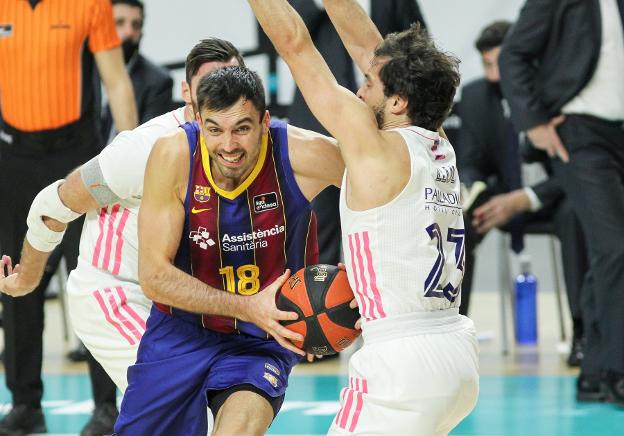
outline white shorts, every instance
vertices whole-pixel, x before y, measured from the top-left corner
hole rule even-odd
[[[349,386],[341,391],[341,408],[334,420],[329,431],[329,435],[446,435],[464,418],[471,412],[477,401],[479,386],[478,363],[478,344],[473,323],[466,317],[455,314],[425,325],[422,320],[396,319],[375,321],[364,328],[364,346],[351,357],[349,364]]]
[[[127,377],[127,368],[135,363],[138,345],[146,327],[146,323],[152,304],[145,296],[137,283],[121,281],[112,276],[92,269],[83,268],[79,265],[77,269],[71,272],[67,283],[68,303],[69,312],[74,330],[87,348],[108,374],[120,390],[124,392],[128,384]]]

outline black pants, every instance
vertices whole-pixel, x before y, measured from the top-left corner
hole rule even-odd
[[[576,338],[581,338],[584,334],[583,310],[582,299],[586,288],[585,277],[589,267],[585,240],[579,220],[573,210],[569,200],[563,199],[556,206],[543,209],[534,213],[527,213],[524,217],[525,228],[529,229],[534,225],[538,225],[547,222],[552,222],[554,231],[561,243],[561,251],[564,277],[565,281],[570,312],[573,323],[574,334]],[[460,309],[460,313],[467,315],[469,307],[474,269],[476,247],[482,240],[484,236],[477,233],[472,226],[471,217],[465,216],[466,242],[465,275],[462,284],[462,297]]]
[[[624,139],[624,130],[621,123],[610,122],[586,116],[568,116],[565,122],[558,129],[559,134],[570,155],[570,162],[565,164],[557,160],[553,161],[553,168],[565,191],[566,195],[579,218],[587,239],[589,253],[591,278],[583,307],[587,342],[581,371],[596,376],[603,370],[624,372]]]
[[[92,158],[97,152],[99,141],[93,123],[84,120],[54,131],[38,132],[29,134],[5,127],[4,131],[12,136],[12,143],[0,142],[0,246],[3,253],[11,256],[14,262],[18,264],[22,245],[27,229],[26,218],[33,199],[39,191],[54,181],[65,177],[71,170]],[[41,377],[42,359],[42,337],[44,325],[44,286],[40,286],[26,297],[15,298],[2,294],[5,347],[4,359],[7,386],[12,393],[14,405],[23,404],[40,407],[43,390]],[[70,270],[76,266],[81,228],[81,222],[74,222],[69,227],[60,248]]]

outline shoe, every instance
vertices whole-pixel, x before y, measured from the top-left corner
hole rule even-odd
[[[85,426],[80,433],[80,436],[100,436],[113,434],[114,429],[114,425],[118,415],[118,411],[115,405],[107,403],[96,407],[94,410],[90,420]]]
[[[577,380],[577,388],[576,399],[580,402],[602,402],[606,400],[606,394],[603,388],[600,375],[588,375],[581,373]]]
[[[581,363],[583,359],[584,355],[585,340],[582,338],[573,338],[571,349],[570,353],[567,359],[567,365],[570,367],[580,367]]]
[[[602,380],[603,388],[607,401],[621,407],[624,407],[624,373],[621,373],[613,371],[606,371],[603,376]]]
[[[85,362],[87,359],[88,352],[84,344],[80,343],[76,348],[67,353],[67,359],[73,362]]]
[[[26,405],[14,405],[7,415],[0,421],[0,436],[20,436],[32,433],[46,433],[47,431],[45,420],[42,410]]]

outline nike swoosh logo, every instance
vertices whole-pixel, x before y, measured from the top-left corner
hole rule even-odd
[[[193,214],[197,214],[203,212],[211,210],[211,208],[201,209],[196,209],[194,206],[191,211]]]

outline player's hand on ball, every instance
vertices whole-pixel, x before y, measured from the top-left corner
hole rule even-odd
[[[31,292],[34,288],[28,284],[24,284],[19,273],[20,273],[20,265],[18,264],[13,267],[11,257],[3,255],[0,261],[0,292],[1,292],[14,297],[18,297],[26,295]]]
[[[352,309],[358,308],[359,306],[357,300],[354,298],[350,303],[349,307]],[[361,330],[361,316],[356,322],[354,326],[356,329]]]
[[[316,355],[311,353],[307,353],[306,356],[307,361],[310,363],[312,363],[315,359],[318,360],[322,359],[325,356],[320,355]]]
[[[287,270],[270,285],[261,292],[249,297],[248,312],[248,321],[252,322],[272,336],[281,346],[297,354],[304,356],[305,352],[299,348],[295,347],[291,341],[303,341],[303,337],[299,334],[292,331],[281,325],[279,321],[298,320],[298,314],[294,312],[290,312],[279,310],[275,304],[277,291],[279,291],[290,275],[290,270]]]

